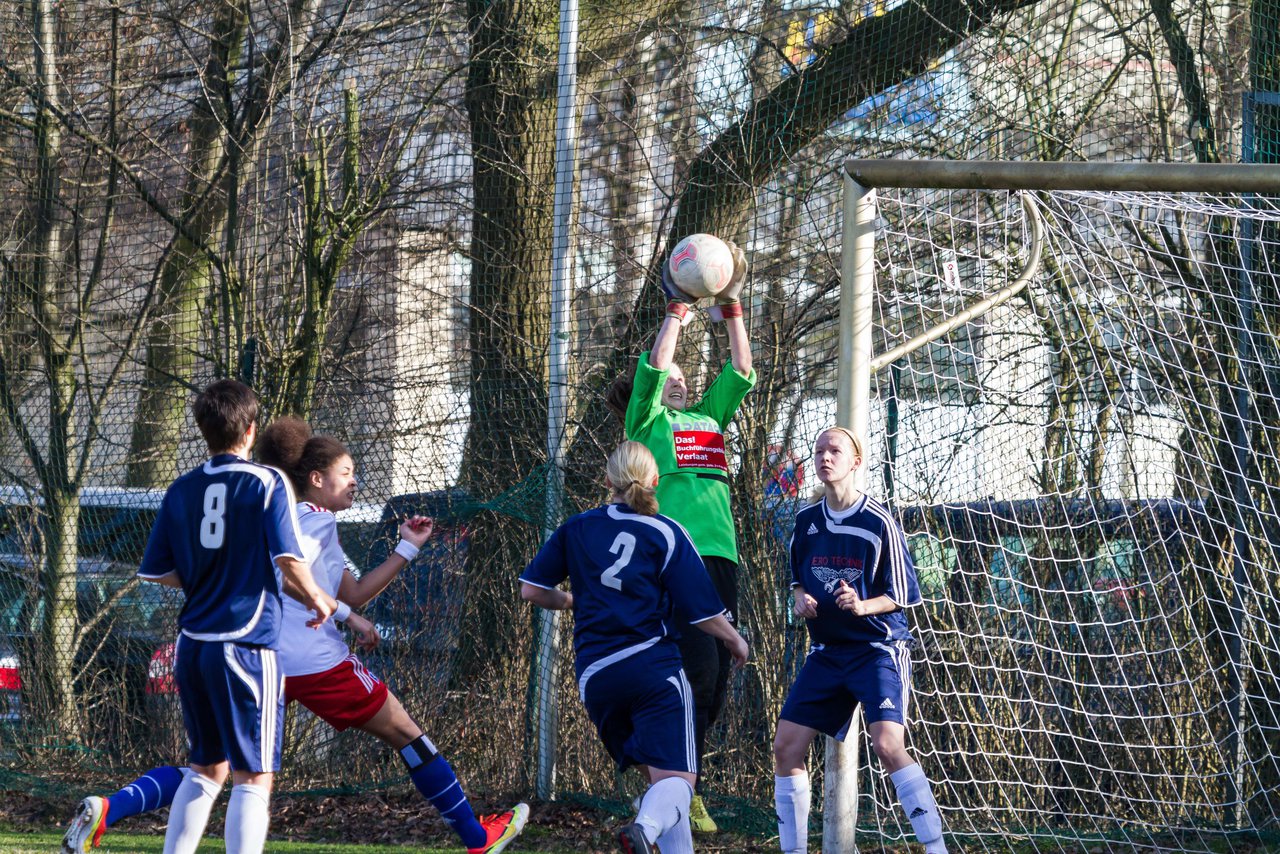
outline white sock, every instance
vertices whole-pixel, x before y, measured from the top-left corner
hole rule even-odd
[[[680,820],[657,839],[656,844],[661,854],[694,854],[693,840],[690,822],[686,813],[682,815]]]
[[[221,790],[221,786],[205,776],[193,771],[186,774],[176,790],[170,809],[164,844],[164,854],[194,854],[203,836],[210,812]]]
[[[937,805],[927,778],[918,764],[912,764],[892,773],[890,777],[895,786],[899,801],[912,826],[918,841],[925,845],[926,854],[948,854],[942,838],[942,827]]]
[[[811,792],[809,778],[806,772],[795,776],[775,776],[775,805],[778,822],[780,847],[784,854],[808,854],[808,819],[811,802]]]
[[[651,786],[643,796],[635,823],[641,825],[649,842],[656,842],[678,825],[683,824],[689,834],[688,851],[692,851],[692,838],[688,826],[689,807],[693,794],[692,788],[683,778],[670,777],[659,781]]]
[[[249,784],[233,785],[227,812],[224,835],[227,854],[261,854],[264,848],[269,820],[269,806],[270,790],[262,786]]]

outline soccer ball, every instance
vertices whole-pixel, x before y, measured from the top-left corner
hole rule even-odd
[[[697,233],[685,237],[677,243],[668,261],[671,279],[680,290],[692,297],[699,298],[711,297],[719,293],[729,284],[734,272],[734,259],[731,251],[724,241],[710,234]]]

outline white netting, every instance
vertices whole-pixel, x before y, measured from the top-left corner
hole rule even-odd
[[[913,614],[920,647],[916,655],[913,748],[933,779],[950,828],[988,848],[1007,848],[1011,836],[1124,842],[1190,850],[1251,848],[1278,819],[1280,770],[1275,758],[1277,677],[1276,455],[1275,331],[1280,305],[1270,269],[1280,212],[1260,199],[1165,194],[1051,193],[1038,195],[1046,223],[1045,263],[1026,292],[873,377],[871,490],[892,500],[909,535],[927,602]],[[877,244],[877,352],[884,352],[1007,283],[1021,267],[1027,233],[1015,194],[880,190]],[[863,815],[908,838],[886,778],[876,770],[863,788]]]

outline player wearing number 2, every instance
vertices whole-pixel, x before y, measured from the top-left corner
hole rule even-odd
[[[263,850],[268,822],[270,789],[280,756],[284,705],[283,676],[276,658],[281,622],[281,588],[315,614],[307,624],[316,629],[333,613],[337,603],[315,583],[304,555],[292,491],[280,472],[246,459],[256,437],[257,398],[247,386],[229,379],[210,384],[194,401],[194,418],[209,448],[209,460],[176,480],[166,492],[137,573],[142,579],[180,588],[185,593],[174,667],[190,749],[190,774],[178,785],[171,807],[164,849],[167,854],[195,852],[212,807],[230,770],[234,783],[226,816],[225,840],[228,854],[256,854]]]
[[[940,817],[927,777],[905,749],[905,723],[910,680],[910,635],[903,609],[921,601],[912,561],[902,531],[883,505],[857,490],[854,475],[863,460],[863,446],[848,430],[837,427],[822,431],[815,445],[814,464],[823,489],[820,499],[799,511],[790,547],[794,614],[806,620],[812,647],[781,711],[774,743],[776,808],[783,852],[806,852],[810,789],[804,757],[818,732],[843,740],[857,704],[861,702],[874,751],[890,775],[905,813],[927,854],[945,854]]]
[[[655,843],[664,854],[692,854],[689,808],[698,771],[691,691],[673,635],[673,607],[696,629],[724,642],[738,667],[747,661],[748,646],[725,617],[725,610],[685,530],[660,514],[654,492],[658,482],[658,469],[651,453],[637,442],[623,442],[607,461],[606,484],[612,493],[611,503],[571,518],[553,533],[520,577],[522,598],[548,609],[573,609],[576,671],[580,695],[606,749],[621,768],[640,765],[651,783],[640,803],[637,818],[619,832],[623,852],[647,854]],[[569,578],[572,593],[556,589]]]

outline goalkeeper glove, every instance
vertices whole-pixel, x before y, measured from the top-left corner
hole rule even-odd
[[[715,304],[707,311],[713,322],[721,322],[728,318],[743,316],[739,297],[745,284],[748,267],[745,252],[732,241],[725,240],[734,260],[734,269],[729,283],[715,298]]]
[[[669,262],[665,261],[661,265],[661,283],[663,291],[668,297],[668,302],[666,308],[666,316],[678,319],[682,326],[688,325],[693,316],[691,310],[696,306],[697,298],[686,293],[677,286],[671,277],[669,266]]]

